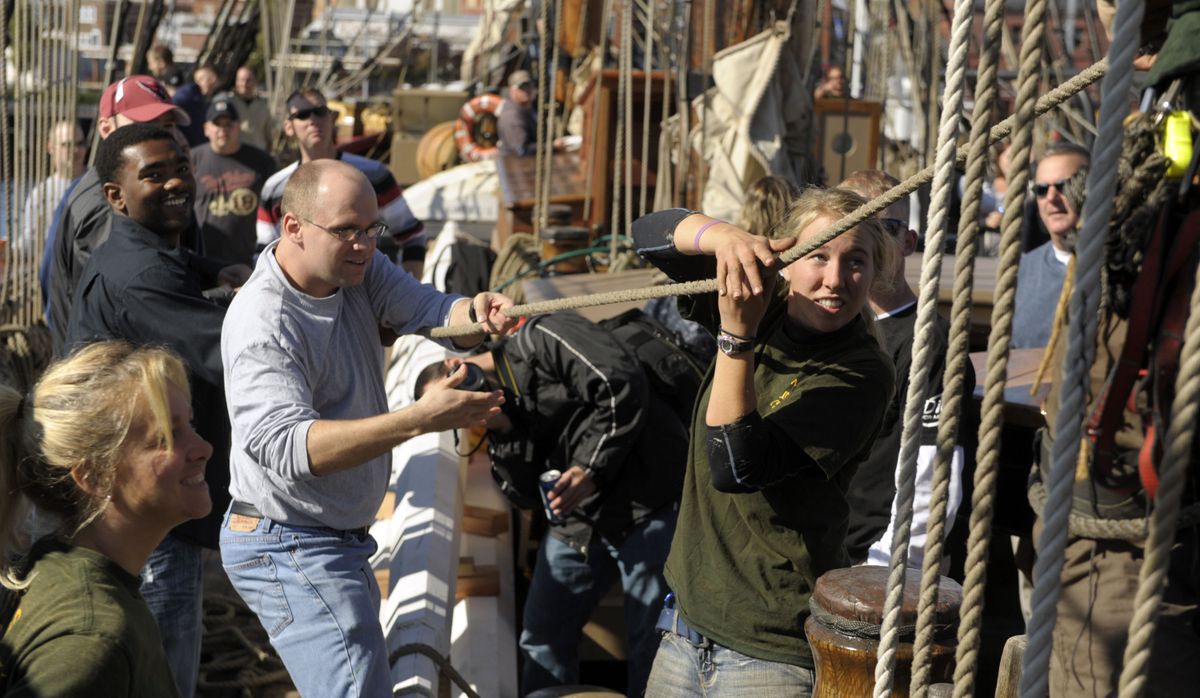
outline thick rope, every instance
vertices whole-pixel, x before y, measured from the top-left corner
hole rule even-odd
[[[912,350],[912,362],[906,399],[900,452],[890,566],[875,671],[875,698],[887,698],[892,692],[899,639],[896,627],[899,623],[907,567],[922,416],[933,358],[931,349],[937,311],[937,302],[948,210],[955,181],[957,126],[961,109],[972,9],[970,0],[956,0],[952,27],[953,45],[947,66],[946,103],[939,130],[934,167],[935,171],[926,224],[926,239]],[[918,632],[914,648],[910,693],[916,698],[923,698],[929,674],[931,635],[934,605],[926,604],[925,581],[923,577],[918,617]],[[935,605],[939,577],[935,563],[932,590]],[[935,540],[931,530],[927,545]],[[948,487],[948,471],[943,487]]]
[[[678,127],[676,131],[675,154],[675,183],[676,187],[673,191],[673,206],[684,206],[686,202],[686,190],[689,176],[690,158],[685,149],[691,129],[691,107],[687,98],[687,88],[691,35],[692,0],[685,0],[682,16],[683,20],[681,29],[676,36],[675,30],[678,24],[673,24],[671,34],[675,36],[675,46],[676,66],[678,73],[676,80],[676,113],[678,117]],[[673,9],[673,21],[679,20]]]
[[[624,180],[625,191],[624,196],[624,218],[622,228],[622,235],[631,236],[634,204],[632,180],[633,172],[632,162],[634,153],[633,128],[634,119],[633,102],[634,93],[633,72],[633,42],[635,1],[627,0],[622,52],[625,60],[625,69],[622,73],[623,87],[625,96],[623,121],[624,127],[624,149],[623,160],[625,165]],[[618,253],[619,237],[614,233],[611,242],[611,261],[615,261]]]
[[[1030,390],[1030,396],[1036,396],[1041,387],[1043,381],[1050,368],[1068,316],[1069,299],[1074,285],[1076,259],[1073,255],[1069,260],[1061,291],[1055,308],[1050,338],[1043,350],[1043,354]]]
[[[1149,534],[1149,520],[1145,518],[1121,519],[1095,518],[1072,511],[1069,518],[1069,529],[1072,535],[1092,539],[1117,540],[1141,543],[1146,540]],[[1045,506],[1046,494],[1043,484],[1037,481],[1030,483],[1027,495],[1030,506],[1036,515],[1041,516]],[[1176,523],[1176,528],[1186,528],[1200,524],[1200,503],[1194,503],[1180,510]]]
[[[549,23],[549,2],[544,0],[540,4],[540,21],[541,27],[538,33],[538,59],[537,68],[538,72],[537,85],[538,84],[535,155],[535,185],[534,189],[535,207],[533,219],[533,237],[538,239],[547,221],[547,202],[543,197],[548,142],[545,136],[548,121],[546,107],[549,100],[546,83],[548,34],[551,30]],[[551,65],[550,70],[555,70]]]
[[[1059,410],[1056,422],[1051,468],[1046,478],[1047,500],[1042,519],[1044,527],[1035,564],[1031,619],[1020,687],[1021,698],[1032,698],[1045,695],[1057,602],[1061,592],[1061,571],[1063,566],[1076,461],[1080,452],[1081,421],[1090,387],[1089,370],[1094,356],[1099,298],[1101,294],[1100,271],[1103,265],[1105,241],[1118,171],[1117,165],[1124,133],[1123,120],[1129,109],[1129,94],[1133,72],[1132,61],[1137,48],[1144,7],[1143,0],[1129,0],[1119,4],[1109,54],[1112,69],[1103,81],[1100,123],[1088,177],[1087,195],[1082,214],[1083,226],[1077,247],[1077,274],[1070,307],[1070,325]]]
[[[1200,280],[1193,289],[1190,314],[1185,329],[1180,371],[1177,377],[1163,460],[1159,471],[1160,483],[1150,524],[1150,532],[1140,573],[1119,685],[1119,697],[1124,698],[1137,698],[1145,693],[1153,635],[1156,628],[1173,545],[1180,511],[1180,501],[1188,475],[1200,395]]]
[[[936,462],[952,457],[961,419],[966,363],[969,359],[969,333],[975,260],[978,250],[979,225],[983,183],[987,170],[989,144],[987,134],[997,93],[999,35],[1004,23],[1004,0],[989,0],[985,8],[968,157],[964,198],[960,215],[955,264],[955,280],[942,397],[942,412],[939,422]],[[996,468],[989,471],[976,467],[963,600],[960,610],[954,682],[956,698],[968,698],[974,694],[980,644],[980,636],[996,478]]]
[[[603,82],[604,60],[609,42],[609,31],[612,0],[604,0],[601,25],[603,27],[596,53],[596,68],[593,79],[591,131],[588,143],[591,150],[587,164],[585,187],[585,197],[582,217],[583,221],[590,221],[593,202],[592,192],[596,170],[607,155],[596,152],[600,123],[600,100]],[[583,31],[578,35],[583,37]],[[587,12],[581,13],[586,16]]]
[[[713,79],[713,57],[716,52],[714,33],[714,24],[716,20],[714,0],[704,0],[702,36],[702,54],[704,58],[701,74],[702,80],[702,97],[703,109],[700,116],[701,148],[699,166],[696,174],[697,184],[697,200],[703,208],[706,186],[710,171],[709,156],[709,124],[711,120],[711,111],[715,87],[709,86]]]
[[[626,84],[624,78],[628,53],[625,49],[625,44],[631,24],[630,15],[631,11],[628,1],[622,3],[620,22],[621,36],[619,42],[617,86],[617,119],[615,129],[615,135],[612,177],[612,203],[609,221],[609,232],[612,242],[610,253],[614,258],[617,252],[618,229],[621,218],[623,160],[624,150],[623,146],[624,136],[625,103],[628,98],[625,88]]]
[[[671,51],[670,39],[675,26],[675,14],[679,3],[672,2],[670,7],[659,43],[659,64],[663,73],[663,83],[661,95],[662,109],[660,116],[658,138],[659,156],[656,174],[656,188],[655,201],[650,203],[653,207],[659,201],[673,201],[674,181],[674,170],[671,166],[670,154],[672,150],[670,133],[672,74]]]
[[[644,78],[641,167],[640,172],[639,216],[644,215],[647,211],[648,180],[649,176],[650,118],[652,98],[652,76],[654,41],[657,15],[653,1],[644,4],[646,34],[643,67]],[[629,235],[631,231],[627,230],[625,234]]]
[[[968,573],[976,575],[970,586],[964,589],[964,605],[969,615],[961,616],[960,629],[976,630],[972,645],[964,650],[976,655],[972,665],[977,664],[979,639],[977,629],[982,617],[985,571],[976,567],[986,563],[1000,450],[1000,438],[1004,420],[1004,387],[1006,379],[1021,248],[1022,215],[1029,179],[1034,111],[1033,104],[1038,88],[1046,5],[1040,0],[1027,0],[1017,84],[1018,88],[1015,118],[1017,125],[1010,150],[1011,174],[1001,226],[1000,259],[989,337],[986,374],[976,457],[977,458],[969,550]],[[959,686],[955,695],[967,695]],[[1007,30],[1001,25],[1002,40]]]
[[[635,289],[600,293],[513,306],[504,310],[507,317],[518,317],[625,302],[647,300],[654,298],[712,292],[716,290],[715,278],[696,281]],[[780,256],[779,263],[782,267],[812,252],[907,195],[932,179],[934,167],[930,166],[922,170],[833,224],[820,235],[808,242],[800,243]],[[1109,68],[1106,59],[1082,71],[1072,79],[1038,99],[1034,114],[1043,114],[1102,77]],[[483,331],[483,323],[472,323],[431,329],[428,333],[432,338],[444,338],[477,334]],[[1009,117],[992,128],[989,133],[989,143],[994,143],[1008,136],[1016,117]],[[1025,187],[1028,181],[1027,175],[1020,186]],[[965,162],[966,153],[959,153]]]
[[[549,63],[550,76],[549,83],[549,93],[546,100],[546,131],[544,137],[544,170],[541,184],[542,190],[538,192],[540,228],[547,227],[553,174],[554,150],[554,142],[557,137],[558,113],[556,101],[559,82],[558,75],[559,71],[560,43],[557,33],[557,24],[562,21],[562,8],[563,0],[555,0],[555,28],[546,27],[546,32],[551,40],[551,47]],[[586,12],[580,14],[586,16]]]

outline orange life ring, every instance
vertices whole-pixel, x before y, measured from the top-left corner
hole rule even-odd
[[[498,119],[503,106],[503,99],[497,95],[485,94],[475,97],[466,103],[460,110],[454,133],[455,142],[464,161],[475,162],[495,157],[499,140],[498,127]]]

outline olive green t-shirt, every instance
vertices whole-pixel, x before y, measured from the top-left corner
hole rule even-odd
[[[158,627],[138,590],[139,579],[102,554],[88,549],[44,540],[34,548],[31,582],[0,642],[0,690],[6,697],[21,696],[96,696],[161,698],[179,695],[167,663]]]
[[[712,486],[707,454],[705,414],[710,397],[712,373],[707,378],[694,414],[689,458],[677,527],[664,573],[689,626],[718,643],[750,657],[811,667],[814,663],[802,629],[809,612],[808,600],[817,578],[825,571],[849,565],[844,545],[849,516],[845,493],[856,466],[868,455],[894,387],[894,368],[860,318],[836,332],[821,334],[784,326],[784,316],[780,312],[760,326],[754,381],[763,428],[754,437],[769,440],[766,456],[802,473],[759,491],[742,494],[721,493]]]

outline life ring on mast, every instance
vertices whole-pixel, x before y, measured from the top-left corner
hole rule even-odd
[[[475,97],[464,104],[460,110],[454,133],[454,138],[460,154],[465,161],[474,162],[496,157],[499,139],[498,126],[498,118],[503,106],[503,99],[495,94],[484,94]]]

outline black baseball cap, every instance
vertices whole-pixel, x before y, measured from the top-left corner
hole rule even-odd
[[[238,121],[239,117],[238,113],[234,105],[229,100],[222,99],[215,100],[208,106],[205,118],[206,122],[215,122],[217,118],[224,116],[229,118],[234,121]]]

